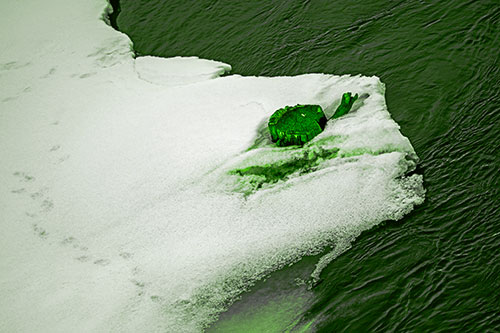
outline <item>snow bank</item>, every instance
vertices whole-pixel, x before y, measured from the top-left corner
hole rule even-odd
[[[148,56],[140,57],[135,60],[135,69],[141,79],[153,83],[166,86],[177,86],[204,81],[216,78],[227,72],[231,72],[231,66],[224,63],[211,60],[200,59],[197,57],[183,57],[163,58]]]
[[[0,10],[10,15],[0,22],[2,50],[0,57],[0,220],[0,331],[200,331],[236,296],[266,273],[291,263],[330,244],[349,244],[360,232],[388,219],[398,219],[423,200],[422,178],[418,175],[404,176],[415,167],[416,156],[408,140],[400,134],[398,125],[391,119],[384,101],[384,87],[376,77],[317,75],[273,78],[229,76],[216,78],[229,69],[228,65],[194,58],[161,59],[148,57],[133,60],[129,38],[101,22],[105,1],[50,0],[42,2],[28,0],[21,3],[1,2]],[[265,122],[275,109],[288,105],[315,103],[330,111],[345,91],[370,95],[347,116],[329,124],[325,131],[302,149],[272,147],[266,137]],[[288,170],[275,178],[275,170]]]

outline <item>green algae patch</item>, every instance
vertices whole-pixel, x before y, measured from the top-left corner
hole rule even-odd
[[[309,143],[301,148],[291,150],[293,153],[278,161],[247,166],[233,169],[228,172],[229,175],[238,177],[233,189],[236,192],[242,193],[246,197],[264,188],[269,188],[280,182],[285,182],[293,177],[297,177],[314,172],[322,168],[327,167],[326,161],[336,159],[345,159],[345,163],[353,162],[358,156],[371,155],[375,156],[388,153],[397,152],[405,153],[392,145],[384,146],[379,149],[361,148],[357,148],[349,150],[339,148],[331,145],[343,142],[345,138],[338,136],[330,136],[321,138],[313,143]],[[267,154],[277,154],[278,152],[269,152],[268,150]],[[247,163],[251,163],[251,159]]]
[[[265,181],[268,183],[274,183],[280,180],[285,180],[290,175],[296,172],[305,173],[312,171],[314,167],[318,165],[322,160],[329,159],[336,157],[339,150],[338,148],[327,150],[322,148],[319,152],[305,151],[302,159],[298,158],[293,160],[278,164],[269,164],[258,166],[251,166],[246,168],[233,170],[229,173],[232,174],[242,176],[246,176],[255,175],[264,177]]]
[[[337,157],[339,150],[338,148],[326,149],[317,146],[316,149],[311,149],[303,150],[301,155],[299,155],[290,160],[261,165],[257,165],[231,170],[228,174],[233,175],[240,176],[242,185],[237,191],[242,192],[247,196],[254,192],[263,187],[264,184],[274,184],[280,181],[287,181],[293,174],[302,175],[315,171],[322,162]]]
[[[350,150],[343,150],[343,151],[339,153],[338,157],[341,158],[345,158],[361,156],[367,154],[377,156],[375,155],[380,155],[385,153],[398,152],[404,153],[404,152],[397,148],[389,145],[379,149],[373,150],[374,149],[362,148],[357,148]]]

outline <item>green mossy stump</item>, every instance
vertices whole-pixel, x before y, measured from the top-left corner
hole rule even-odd
[[[309,141],[324,130],[328,120],[325,115],[320,105],[297,105],[292,107],[287,106],[274,112],[269,119],[268,126],[271,136],[272,142],[274,142],[279,146],[302,145]],[[358,98],[357,94],[353,97],[350,92],[343,94],[341,103],[331,118],[337,118],[349,112],[353,104]]]

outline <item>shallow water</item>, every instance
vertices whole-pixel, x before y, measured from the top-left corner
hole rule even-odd
[[[266,282],[260,283],[231,308],[214,327],[219,331],[250,326],[276,316],[279,324],[268,331],[295,329],[323,331],[444,331],[461,329],[467,331],[500,331],[500,241],[499,196],[500,82],[500,4],[496,1],[408,1],[363,3],[292,1],[285,2],[203,1],[193,2],[150,0],[123,0],[117,22],[119,29],[130,36],[139,55],[180,56],[196,56],[230,63],[237,74],[278,76],[317,72],[339,74],[377,75],[386,85],[386,100],[392,116],[401,127],[401,132],[410,139],[420,159],[419,172],[423,174],[427,191],[426,202],[401,221],[386,223],[362,234],[348,251],[328,265],[321,275],[322,283],[311,290],[288,288],[299,273],[277,273]],[[285,304],[299,304],[280,318],[276,308],[289,309]],[[266,293],[270,285],[281,285],[286,292]],[[315,261],[310,260],[297,271],[311,271]],[[285,293],[296,296],[283,301]],[[243,316],[247,321],[241,326]]]

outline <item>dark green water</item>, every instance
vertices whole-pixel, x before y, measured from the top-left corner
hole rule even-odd
[[[433,331],[500,332],[500,180],[500,1],[297,1],[238,1],[122,0],[117,24],[133,41],[139,55],[194,56],[228,62],[237,74],[275,76],[319,72],[337,74],[377,75],[386,85],[386,98],[392,117],[400,124],[402,133],[409,138],[421,159],[420,172],[424,174],[427,201],[401,221],[386,223],[361,235],[349,250],[330,264],[322,273],[323,282],[310,291],[313,296],[305,308],[297,309],[297,321],[291,326],[279,323],[269,331],[304,328],[321,332],[410,331]],[[254,319],[254,324],[274,314],[265,313],[266,305],[272,302],[274,286],[287,284],[293,273],[278,272],[267,281],[260,283],[231,308],[213,328],[217,331],[242,329],[232,318],[245,317],[245,312],[259,313]],[[298,299],[307,293],[306,289],[283,287],[283,291]],[[312,267],[315,261],[311,259],[299,263],[301,272]],[[263,331],[258,326],[246,326],[246,331]]]

